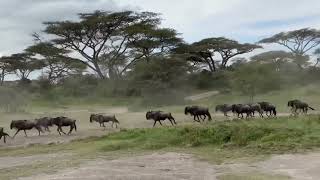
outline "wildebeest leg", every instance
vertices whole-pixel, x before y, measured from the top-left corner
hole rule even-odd
[[[4,143],[6,143],[6,135],[4,135]],[[0,139],[1,139],[1,138],[0,137]]]
[[[70,129],[68,133],[69,136],[74,128],[74,126],[72,125],[70,125]]]
[[[176,124],[177,124],[174,118],[172,118],[172,119],[175,125]]]
[[[27,137],[26,129],[25,131],[24,129],[25,137]]]
[[[114,121],[112,121],[112,129],[114,126]]]
[[[196,115],[194,115],[194,121],[199,122],[201,121],[197,120],[196,119]]]
[[[263,110],[262,112],[258,112],[260,113],[260,117],[263,118],[264,118],[263,114]]]
[[[203,123],[204,122],[207,116],[205,115],[201,115],[205,117],[203,118],[202,119]]]
[[[14,134],[13,138],[15,138],[15,137],[18,133],[20,130],[21,129],[17,130],[18,131]]]
[[[61,137],[61,134],[59,126],[58,125],[57,130],[58,132]]]
[[[172,125],[173,127],[174,125],[171,119],[169,119],[169,120]]]
[[[160,125],[163,126],[163,123],[162,125],[161,120],[159,120]]]
[[[61,125],[60,127],[59,127],[61,132],[66,135],[66,134],[63,130]]]
[[[155,119],[153,126],[154,128],[155,126],[157,121]]]

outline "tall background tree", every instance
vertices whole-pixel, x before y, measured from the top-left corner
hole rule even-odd
[[[284,32],[283,32],[276,34],[271,37],[263,39],[258,43],[262,43],[269,44],[275,43],[281,45],[285,47],[292,52],[295,57],[295,61],[296,65],[300,68],[302,68],[307,65],[308,65],[308,60],[309,60],[306,56],[309,51],[316,47],[320,44],[320,31],[316,29],[313,29],[306,28],[302,29],[292,31]]]
[[[204,39],[198,42],[196,42],[188,46],[186,45],[181,46],[179,50],[181,52],[189,53],[188,60],[198,64],[198,63],[205,64],[211,72],[215,72],[218,68],[222,70],[226,69],[229,61],[233,58],[239,55],[248,53],[258,48],[262,47],[257,45],[246,43],[242,44],[234,40],[232,40],[222,37],[217,38],[210,38]],[[215,58],[217,54],[221,57],[219,59]],[[220,61],[219,65],[216,64]]]
[[[56,47],[52,44],[48,42],[40,42],[27,48],[25,51],[32,54],[34,59],[35,59],[43,63],[44,72],[45,77],[52,83],[54,83],[63,78],[69,75],[76,74],[81,74],[86,68],[86,66],[77,59],[71,58],[67,56],[70,52],[70,51],[63,49],[58,48]]]
[[[2,57],[4,62],[9,64],[13,72],[19,77],[22,82],[25,81],[29,81],[29,77],[30,73],[34,72],[34,71],[42,69],[44,67],[44,63],[32,57],[32,54],[27,52],[22,52],[24,53],[13,54],[10,56],[8,56]]]
[[[78,60],[98,74],[101,79],[107,78],[111,75],[102,71],[102,65],[108,64],[107,68],[112,66],[121,64],[125,67],[119,72],[122,74],[137,60],[149,55],[155,49],[164,48],[169,41],[175,38],[176,33],[169,34],[169,31],[164,33],[165,29],[159,29],[160,19],[158,14],[149,12],[136,13],[131,11],[117,12],[107,12],[97,11],[93,13],[83,14],[79,15],[80,21],[76,22],[67,21],[57,22],[49,22],[45,23],[46,27],[45,32],[50,35],[54,35],[55,37],[52,41],[54,44],[60,47],[77,52],[83,58]],[[124,59],[128,62],[122,63],[117,63],[118,60],[123,61]],[[113,72],[113,68],[110,70],[107,72]]]

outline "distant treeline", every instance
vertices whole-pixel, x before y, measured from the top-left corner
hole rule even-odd
[[[185,93],[191,92],[197,89],[216,89],[226,93],[233,91],[237,91],[252,97],[257,94],[292,86],[318,82],[320,77],[319,58],[315,61],[309,57],[320,57],[320,49],[317,49],[320,43],[320,30],[307,28],[286,32],[282,32],[253,44],[247,43],[242,43],[223,37],[210,37],[190,44],[184,41],[182,35],[172,28],[162,28],[159,14],[148,12],[135,12],[129,11],[111,12],[96,11],[92,13],[80,14],[78,21],[57,21],[44,23],[45,29],[39,33],[33,33],[34,44],[20,53],[0,58],[0,76],[2,86],[7,74],[16,74],[20,79],[17,83],[11,85],[40,96],[55,98],[60,95],[64,97],[83,97],[94,96],[98,97],[121,96],[147,97],[151,101],[177,102],[181,100]],[[271,51],[262,53],[249,58],[241,58],[241,55],[263,48],[262,44],[277,44],[285,47],[289,51]],[[30,73],[40,70],[42,72],[38,79],[33,81],[29,80]]]

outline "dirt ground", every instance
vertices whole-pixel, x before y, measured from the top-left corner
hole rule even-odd
[[[167,153],[163,154],[155,153],[156,154],[127,158],[123,158],[115,160],[98,160],[87,162],[81,165],[77,168],[69,168],[50,175],[42,174],[30,177],[21,178],[18,180],[93,180],[109,179],[120,180],[177,180],[187,179],[194,180],[216,180],[221,176],[230,174],[243,176],[247,175],[250,178],[255,179],[256,174],[260,174],[259,179],[264,176],[274,178],[271,179],[289,179],[289,177],[296,180],[316,180],[320,179],[320,174],[319,170],[320,164],[320,153],[305,154],[297,155],[284,155],[274,156],[265,161],[248,164],[229,164],[215,165],[195,159],[192,155],[176,153]]]

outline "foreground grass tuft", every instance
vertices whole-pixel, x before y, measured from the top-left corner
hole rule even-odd
[[[320,147],[320,116],[309,116],[298,118],[300,119],[287,117],[267,120],[257,120],[233,122],[214,123],[206,126],[187,126],[172,128],[140,129],[124,130],[118,133],[112,134],[98,141],[100,147],[99,150],[104,151],[133,150],[157,150],[165,148],[194,148],[207,146],[226,149],[243,149],[254,152],[267,154],[273,153],[295,152],[300,150]]]

